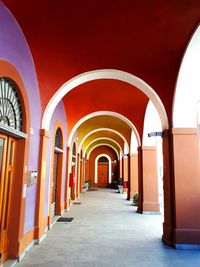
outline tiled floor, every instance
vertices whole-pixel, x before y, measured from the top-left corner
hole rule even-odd
[[[188,251],[176,250],[163,244],[161,240],[162,230],[162,217],[158,215],[142,215],[137,213],[135,207],[133,207],[129,201],[125,200],[126,195],[116,193],[116,190],[102,190],[87,192],[80,197],[81,205],[73,205],[70,210],[63,215],[69,217],[74,217],[73,221],[69,223],[57,222],[51,230],[47,232],[47,238],[39,245],[35,245],[15,267],[61,267],[66,266],[71,267],[98,267],[103,266],[107,267],[122,266],[127,267],[131,266],[136,267],[145,267],[149,266],[154,267],[173,267],[184,267],[189,266],[193,267],[200,266],[200,251]]]

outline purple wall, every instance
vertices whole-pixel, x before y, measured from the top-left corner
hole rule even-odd
[[[62,100],[57,106],[52,116],[50,126],[50,138],[48,146],[47,161],[47,166],[46,181],[45,200],[45,206],[44,213],[45,217],[48,216],[48,212],[49,194],[49,189],[50,171],[51,167],[52,149],[52,144],[54,143],[54,139],[53,141],[52,137],[57,119],[58,120],[62,123],[64,129],[63,138],[64,151],[63,156],[63,172],[62,178],[63,176],[62,185],[62,201],[64,201],[64,196],[66,172],[66,156],[67,138],[67,134],[66,115],[65,111]]]
[[[31,53],[24,36],[22,32],[15,19],[5,6],[0,1],[0,60],[6,60],[15,67],[18,71],[24,83],[27,92],[30,108],[31,124],[31,128],[33,128],[33,133],[30,137],[30,150],[28,166],[28,171],[37,171],[38,169],[39,138],[40,123],[41,117],[40,99],[37,79],[34,65]],[[25,221],[25,232],[33,228],[34,224],[35,201],[36,199],[36,186],[32,186],[27,188],[26,204]]]

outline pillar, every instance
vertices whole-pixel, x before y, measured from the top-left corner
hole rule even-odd
[[[139,158],[137,159],[141,162],[138,165],[139,169],[140,167],[139,174],[139,197],[138,212],[143,213],[157,213],[159,212],[158,191],[158,185],[157,164],[156,147],[144,147],[144,146],[138,148],[138,154]]]
[[[127,200],[130,200],[131,186],[131,165],[130,160],[131,158],[129,153],[127,156],[127,170],[128,174],[127,172],[128,178],[128,186],[127,191],[128,189],[127,196]]]
[[[129,166],[128,162],[129,164],[129,159],[128,155],[124,155],[123,158],[123,182],[128,182],[129,178]],[[124,192],[128,192],[128,188],[124,188]]]
[[[123,158],[120,158],[119,167],[119,177],[122,178],[123,176]]]
[[[80,159],[80,163],[79,167],[80,165],[79,170],[80,170],[79,173],[80,184],[79,188],[79,192],[82,193],[83,179],[83,159]]]
[[[37,185],[37,198],[36,205],[35,224],[35,239],[40,239],[43,235],[45,231],[46,225],[47,227],[47,222],[45,221],[44,214],[45,195],[46,177],[46,159],[48,146],[49,134],[46,130],[42,129],[41,128],[40,135],[40,148],[39,165],[39,169]]]
[[[173,175],[174,205],[173,204],[174,217],[173,240],[173,245],[177,248],[183,249],[188,248],[200,248],[200,215],[199,211],[200,203],[200,162],[199,139],[198,130],[190,128],[179,128],[175,129],[172,129],[173,145],[173,156],[174,162]]]
[[[165,243],[169,245],[173,244],[172,243],[172,232],[173,226],[172,205],[172,177],[172,158],[170,154],[171,148],[171,137],[172,137],[168,130],[167,130],[163,132],[163,143],[162,141],[163,147],[163,182],[164,202],[164,215],[163,230],[163,234],[162,238]]]
[[[130,154],[130,198],[134,198],[132,197],[136,194],[134,193],[138,193],[138,154]]]
[[[80,189],[79,191],[80,187],[80,153],[77,154],[76,163],[76,171],[75,169],[76,177],[76,198],[78,198],[80,194]]]
[[[65,180],[66,178],[65,187],[65,199],[64,208],[67,209],[69,208],[69,203],[70,205],[69,200],[70,195],[69,192],[69,161],[70,151],[70,147],[67,147],[66,152],[66,176]]]

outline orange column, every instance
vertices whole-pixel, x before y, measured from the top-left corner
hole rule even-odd
[[[89,160],[86,159],[85,162],[85,181],[88,180],[89,174]]]
[[[199,211],[200,205],[200,161],[199,138],[197,129],[188,129],[181,128],[177,129],[172,129],[173,141],[174,174],[174,218],[173,241],[173,245],[178,248],[200,248],[200,215]]]
[[[76,162],[76,198],[78,198],[80,194],[79,188],[80,190],[80,155],[78,152]]]
[[[130,157],[130,198],[134,198],[132,197],[136,194],[134,193],[138,193],[138,154],[131,154]]]
[[[123,159],[121,157],[119,164],[119,178],[122,178],[123,176],[123,162],[122,164]]]
[[[46,159],[48,146],[49,134],[46,130],[42,129],[41,128],[40,137],[40,148],[39,165],[39,169],[37,185],[37,198],[36,207],[35,226],[35,239],[40,239],[43,235],[45,231],[46,225],[47,227],[47,222],[44,217],[44,210],[45,196],[46,176]]]
[[[65,191],[65,206],[64,204],[65,209],[68,209],[69,207],[69,203],[70,205],[69,200],[70,195],[69,192],[69,161],[70,151],[70,147],[67,147],[66,154],[66,176]]]
[[[171,136],[168,130],[167,130],[163,132],[163,181],[164,201],[164,217],[163,230],[163,234],[162,238],[165,243],[169,245],[173,244],[172,243],[172,230],[173,226],[172,205],[173,201],[172,200],[172,157],[170,156],[171,146]]]
[[[128,160],[129,162],[128,157],[128,155],[124,155],[123,160],[123,182],[128,182],[129,171],[128,166]],[[128,188],[124,188],[124,192],[128,192]]]
[[[79,192],[82,193],[83,179],[83,159],[80,159],[79,175],[80,183],[79,188]]]
[[[83,168],[82,181],[83,186],[85,184],[86,176],[86,163],[87,161],[85,157],[83,159]]]
[[[159,212],[158,193],[158,184],[157,165],[156,148],[154,147],[140,147],[139,150],[139,158],[140,162],[139,167],[141,168],[139,172],[140,173],[139,180],[140,178],[139,185],[139,195],[140,195],[139,199],[138,212],[143,213],[149,212],[153,213],[155,212]]]
[[[128,189],[127,196],[127,200],[130,200],[130,195],[131,191],[130,193],[131,189],[131,165],[130,160],[131,158],[129,153],[127,156],[127,170],[128,174],[127,172],[128,178],[128,186],[127,191]]]

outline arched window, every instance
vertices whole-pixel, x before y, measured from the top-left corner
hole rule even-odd
[[[83,152],[81,148],[80,154],[80,158],[83,159]]]
[[[60,128],[58,128],[56,132],[55,139],[55,147],[62,149],[63,148],[62,141],[62,133]]]
[[[0,77],[0,123],[7,126],[19,131],[22,131],[23,124],[22,109],[20,102],[20,100],[16,90],[16,86],[12,81],[5,77]]]
[[[72,155],[75,156],[76,156],[76,143],[74,141],[73,146]]]

